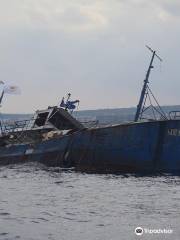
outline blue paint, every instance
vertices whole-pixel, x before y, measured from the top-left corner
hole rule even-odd
[[[156,171],[168,172],[175,171],[180,171],[180,120],[165,120],[163,121],[142,122],[136,123],[123,124],[107,127],[81,130],[68,135],[62,136],[57,139],[49,140],[33,145],[25,144],[14,145],[9,147],[0,147],[0,162],[2,163],[4,158],[8,158],[8,163],[11,163],[11,157],[14,163],[21,158],[27,161],[38,161],[48,165],[59,166],[66,166],[85,171],[119,172]],[[33,149],[31,153],[26,154],[27,149]]]

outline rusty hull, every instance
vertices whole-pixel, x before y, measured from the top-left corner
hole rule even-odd
[[[166,120],[164,121],[159,121],[145,122],[122,124],[114,126],[110,126],[101,128],[83,129],[55,139],[52,139],[33,144],[18,144],[10,146],[0,147],[0,165],[19,163],[31,162],[33,161],[42,163],[49,166],[68,168],[72,167],[77,171],[109,173],[120,172],[152,172],[156,171],[161,172],[167,172],[180,171],[180,120]]]

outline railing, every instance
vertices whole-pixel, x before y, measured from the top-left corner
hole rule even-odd
[[[32,121],[35,119],[31,119],[27,120],[22,120],[14,121],[10,123],[7,123],[1,122],[2,133],[5,134],[13,133],[16,132],[20,131],[24,131],[26,130],[32,126]]]
[[[99,123],[99,121],[97,120],[94,120],[90,121],[80,121],[80,123],[84,125],[86,127],[94,127],[98,125]]]

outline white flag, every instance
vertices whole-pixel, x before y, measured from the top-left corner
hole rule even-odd
[[[10,85],[6,85],[3,90],[5,92],[3,93],[10,94],[17,94],[15,95],[21,94],[21,91],[19,87],[18,86]]]

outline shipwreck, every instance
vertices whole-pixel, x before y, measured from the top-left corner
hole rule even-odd
[[[60,106],[49,107],[44,110],[36,111],[32,119],[23,121],[16,121],[11,125],[5,125],[1,123],[0,152],[0,165],[13,164],[31,162],[39,162],[48,166],[54,167],[71,168],[77,171],[81,171],[98,173],[153,172],[180,172],[180,122],[179,115],[177,111],[172,112],[168,115],[162,110],[155,98],[149,86],[149,78],[153,65],[154,58],[157,57],[161,60],[154,50],[148,47],[152,54],[151,60],[145,78],[143,87],[135,116],[134,121],[130,122],[107,126],[98,126],[88,127],[76,119],[71,113],[69,109],[74,109],[74,105],[78,101],[72,102],[63,100]],[[150,95],[156,100],[156,107],[152,106],[146,107],[146,102]],[[155,118],[144,119],[143,114],[151,108]],[[156,112],[160,117],[156,119]],[[72,104],[70,108],[67,104]]]

